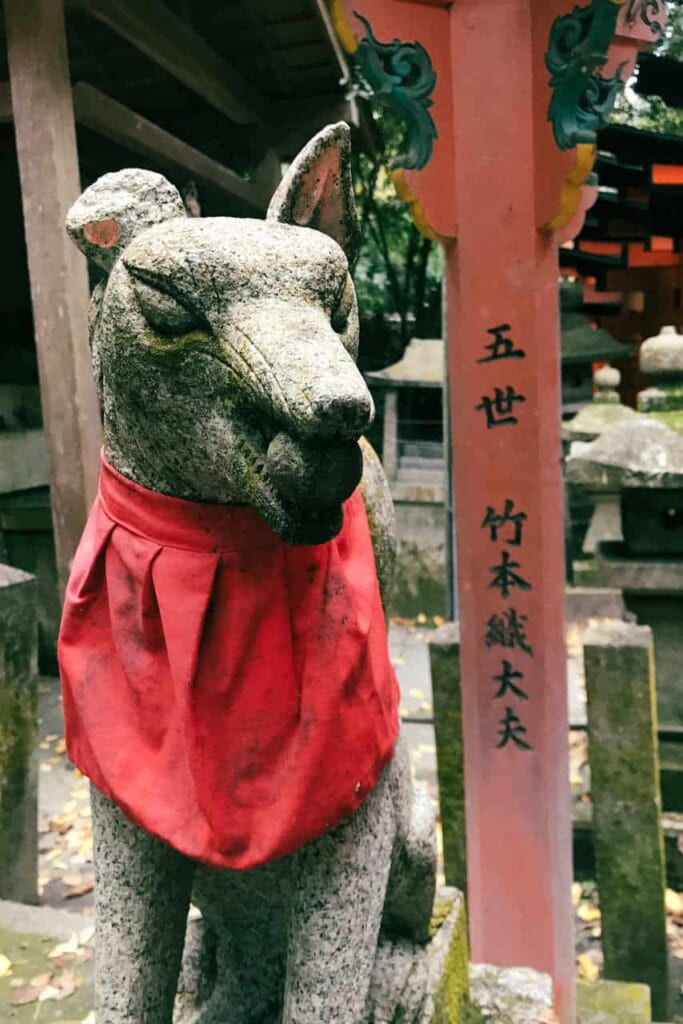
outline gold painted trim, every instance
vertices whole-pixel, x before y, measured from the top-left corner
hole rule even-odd
[[[549,222],[542,226],[542,230],[552,231],[563,227],[570,222],[577,212],[579,208],[582,196],[582,189],[595,164],[597,152],[596,146],[592,144],[579,144],[576,148],[576,162],[574,167],[563,184],[559,209],[554,218]],[[623,0],[611,0],[611,2],[619,3]]]
[[[433,241],[442,241],[441,236],[431,227],[426,218],[422,202],[410,189],[405,178],[405,171],[397,168],[391,175],[393,185],[398,197],[408,205],[410,215],[418,231],[424,236]]]
[[[352,55],[358,48],[359,44],[351,25],[346,15],[344,4],[344,0],[331,0],[330,14],[335,31],[340,42],[346,52]],[[613,2],[624,2],[624,0],[613,0]]]

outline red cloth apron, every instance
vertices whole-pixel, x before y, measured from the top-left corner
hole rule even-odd
[[[76,555],[66,595],[59,645],[68,755],[77,767],[133,821],[190,857],[218,867],[247,869],[288,853],[344,820],[360,806],[391,757],[398,730],[398,688],[388,655],[386,633],[364,503],[357,490],[344,506],[344,526],[336,539],[320,546],[296,547],[282,543],[252,508],[195,503],[164,496],[132,483],[103,462],[98,494]]]

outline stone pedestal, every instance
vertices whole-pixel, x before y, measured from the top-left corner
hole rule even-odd
[[[37,685],[36,580],[26,572],[0,564],[0,898],[24,902],[37,902]]]

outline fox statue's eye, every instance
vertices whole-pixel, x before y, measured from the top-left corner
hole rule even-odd
[[[331,324],[334,331],[340,334],[345,333],[349,325],[349,320],[355,304],[354,301],[355,295],[353,283],[350,275],[347,275],[336,305],[331,317]]]
[[[200,326],[197,315],[168,293],[134,278],[133,286],[141,310],[146,319],[157,332],[167,335],[175,335],[185,333]]]

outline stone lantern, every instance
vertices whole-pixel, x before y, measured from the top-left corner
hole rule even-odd
[[[683,335],[679,334],[674,326],[663,326],[658,335],[649,338],[642,344],[639,356],[641,372],[654,380],[654,384],[638,394],[638,410],[647,413],[683,434]]]
[[[652,626],[655,644],[663,799],[668,810],[683,810],[683,631],[683,436],[653,416],[637,415],[614,427],[569,460],[572,481],[591,489],[609,490],[620,493],[623,540],[601,540],[597,546],[595,562],[598,585],[621,588],[627,609],[635,615],[640,623]]]
[[[588,487],[574,479],[572,458],[607,431],[637,415],[634,409],[622,404],[617,391],[621,378],[620,371],[610,366],[603,366],[594,373],[595,392],[592,401],[583,407],[573,419],[562,424],[562,434],[566,463],[567,498],[572,544],[571,558],[580,550],[586,560],[573,562],[573,582],[578,585],[591,585],[594,577],[593,557],[599,540],[622,540],[620,493],[599,483]]]

